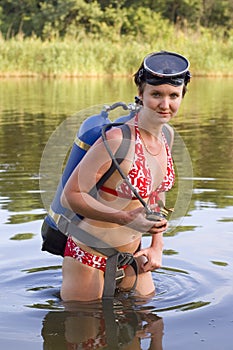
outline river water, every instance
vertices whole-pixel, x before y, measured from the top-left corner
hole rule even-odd
[[[178,187],[168,195],[168,203],[175,207],[176,214],[170,219],[170,228],[165,235],[163,268],[153,273],[157,294],[151,300],[135,300],[132,296],[122,295],[108,303],[96,303],[64,305],[59,298],[62,258],[41,251],[40,227],[57,185],[65,157],[72,143],[81,121],[91,114],[99,113],[104,104],[111,104],[116,101],[133,102],[136,90],[130,79],[109,79],[38,80],[22,79],[4,79],[0,81],[0,241],[1,245],[0,258],[0,294],[1,306],[0,329],[0,349],[36,350],[85,349],[153,349],[158,350],[193,349],[232,350],[233,332],[233,181],[233,106],[232,101],[233,79],[193,79],[178,115],[172,121],[178,140],[174,147],[174,158],[178,174]],[[112,115],[112,119],[126,112],[117,109]],[[149,237],[145,236],[142,244],[148,243]]]

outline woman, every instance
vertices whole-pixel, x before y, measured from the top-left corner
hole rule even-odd
[[[167,228],[167,220],[153,221],[147,219],[144,208],[127,183],[116,170],[100,189],[97,198],[93,198],[88,192],[98,181],[109,168],[111,164],[111,159],[101,137],[88,152],[71,175],[64,189],[62,196],[62,204],[67,208],[84,217],[78,227],[120,251],[134,254],[139,269],[137,281],[134,292],[138,296],[152,296],[155,290],[151,271],[160,268],[162,263],[163,233]],[[174,181],[174,170],[170,150],[161,128],[169,122],[177,113],[188,84],[190,80],[189,63],[185,57],[174,53],[161,51],[146,56],[134,77],[138,92],[141,108],[135,117],[127,122],[131,131],[131,142],[127,155],[121,164],[122,171],[126,174],[129,181],[150,208],[158,210],[158,203],[162,200],[165,204],[165,192],[172,188]],[[64,301],[78,300],[85,301],[100,299],[103,293],[106,264],[106,256],[93,249],[70,236],[67,242],[63,264],[63,279],[61,291],[61,296]],[[107,133],[107,141],[114,154],[122,142],[122,135],[121,128],[111,128]],[[130,291],[134,283],[135,277],[134,272],[131,266],[124,266],[124,277],[117,287],[123,291]],[[151,245],[141,250],[140,245],[143,233],[151,234]]]

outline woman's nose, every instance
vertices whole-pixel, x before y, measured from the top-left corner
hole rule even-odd
[[[169,99],[167,98],[163,98],[160,102],[159,107],[164,110],[169,108]]]

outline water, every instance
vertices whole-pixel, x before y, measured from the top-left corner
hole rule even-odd
[[[170,229],[165,236],[163,267],[153,274],[157,295],[151,300],[138,300],[122,295],[115,299],[113,305],[97,303],[64,305],[59,298],[62,259],[41,251],[40,227],[60,173],[56,168],[57,161],[62,163],[79,124],[91,112],[98,112],[102,105],[118,101],[133,102],[135,88],[129,79],[23,80],[6,79],[0,81],[0,239],[1,245],[0,258],[1,290],[0,344],[2,349],[57,349],[150,349],[161,350],[180,349],[231,350],[233,337],[233,254],[233,149],[232,145],[233,127],[233,106],[231,102],[233,79],[193,79],[178,116],[172,122],[178,136],[187,148],[175,149],[175,157],[179,175],[179,187],[169,194],[167,201],[176,205],[176,216],[172,217]],[[65,132],[59,125],[67,126],[67,132],[59,148],[51,148],[49,174],[54,176],[54,181],[41,181],[40,165],[43,151],[54,130]],[[147,244],[150,237],[144,237],[143,244]]]

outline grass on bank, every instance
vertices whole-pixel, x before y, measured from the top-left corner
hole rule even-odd
[[[215,37],[208,32],[200,33],[186,33],[173,30],[174,32],[165,38],[164,37],[148,38],[122,37],[117,40],[103,39],[105,38],[95,39],[86,36],[79,39],[62,39],[42,41],[40,38],[25,38],[19,37],[8,40],[0,39],[0,77],[20,76],[29,77],[29,76],[42,77],[74,77],[111,75],[115,76],[126,75],[132,75],[138,67],[143,57],[147,54],[153,51],[165,50],[174,51],[183,54],[190,60],[191,66],[191,71],[193,76],[207,75],[212,76],[233,76],[233,38],[231,37],[225,40]]]

